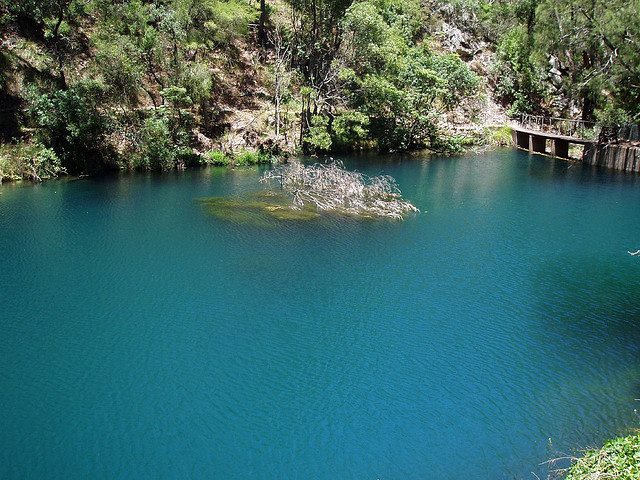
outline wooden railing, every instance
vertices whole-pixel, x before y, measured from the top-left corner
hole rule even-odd
[[[528,130],[538,131],[561,136],[571,137],[575,139],[586,140],[602,143],[635,142],[640,142],[640,125],[635,123],[630,123],[614,125],[601,125],[595,122],[555,117],[546,117],[537,115],[521,114],[513,119],[518,125]]]
[[[603,143],[631,142],[636,142],[640,141],[640,127],[638,124],[629,123],[627,124],[603,126],[600,132],[599,141]]]
[[[532,130],[536,130],[553,134],[577,138],[585,140],[596,140],[600,131],[595,122],[591,122],[580,120],[555,117],[548,117],[526,114],[522,114],[515,119],[522,127]]]

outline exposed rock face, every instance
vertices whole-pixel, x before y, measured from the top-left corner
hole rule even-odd
[[[437,7],[437,14],[442,20],[436,34],[443,49],[449,52],[458,54],[462,60],[467,61],[473,60],[475,55],[481,51],[480,41],[475,31],[478,21],[474,13],[470,10],[464,10],[458,11],[453,4],[442,4]]]
[[[464,32],[460,29],[447,23],[443,23],[442,28],[442,46],[449,51],[458,54],[462,60],[467,61],[472,60],[475,54],[479,52],[480,49],[476,43],[472,40],[468,39]]]
[[[563,79],[562,67],[558,58],[552,55],[551,55],[549,59],[549,66],[548,75],[549,79],[554,86],[558,86],[561,85]]]

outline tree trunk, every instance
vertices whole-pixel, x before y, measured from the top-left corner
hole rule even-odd
[[[267,43],[266,33],[265,26],[267,13],[266,10],[266,0],[260,0],[260,12],[258,32],[258,38],[260,47],[265,48]]]
[[[581,117],[582,121],[590,122],[594,121],[595,117],[594,113],[595,111],[596,103],[594,95],[591,91],[587,90],[587,91],[583,93],[583,103]]]
[[[280,138],[280,101],[279,94],[277,94],[275,100],[275,125],[276,131],[275,130],[276,139],[276,143],[278,143]]]
[[[64,19],[67,6],[66,2],[60,1],[58,5],[58,17],[53,32],[53,42],[55,55],[58,63],[59,75],[59,85],[62,90],[68,90],[64,69],[64,65],[62,48],[59,30]]]

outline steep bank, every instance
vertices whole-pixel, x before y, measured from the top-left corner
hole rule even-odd
[[[3,106],[0,113],[0,178],[38,180],[64,173],[87,174],[107,169],[169,169],[209,163],[233,163],[238,154],[247,151],[266,156],[282,153],[369,150],[395,151],[428,148],[438,151],[458,151],[470,138],[483,137],[483,124],[503,123],[504,111],[493,99],[488,69],[493,55],[490,43],[475,38],[472,29],[453,25],[461,16],[440,2],[421,4],[415,0],[343,2],[335,5],[315,27],[309,28],[319,4],[304,5],[278,0],[258,8],[242,0],[189,0],[113,3],[96,0],[85,2],[71,0],[60,3],[27,1],[16,4],[1,4],[0,89]]]

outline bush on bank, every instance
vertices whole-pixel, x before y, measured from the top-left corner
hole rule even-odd
[[[584,456],[576,461],[571,467],[565,480],[593,480],[604,479],[627,480],[636,480],[640,478],[640,434],[624,437],[620,437],[606,442],[601,449],[586,451]]]
[[[45,179],[57,177],[62,174],[66,173],[57,155],[51,148],[47,148],[38,143],[32,144],[26,144],[14,144],[0,145],[0,184],[7,181],[14,181],[24,179],[39,182]]]
[[[246,150],[242,150],[232,153],[226,153],[221,150],[210,150],[203,155],[203,163],[206,164],[218,166],[242,166],[262,164],[272,163],[275,159],[273,155],[260,151]]]

